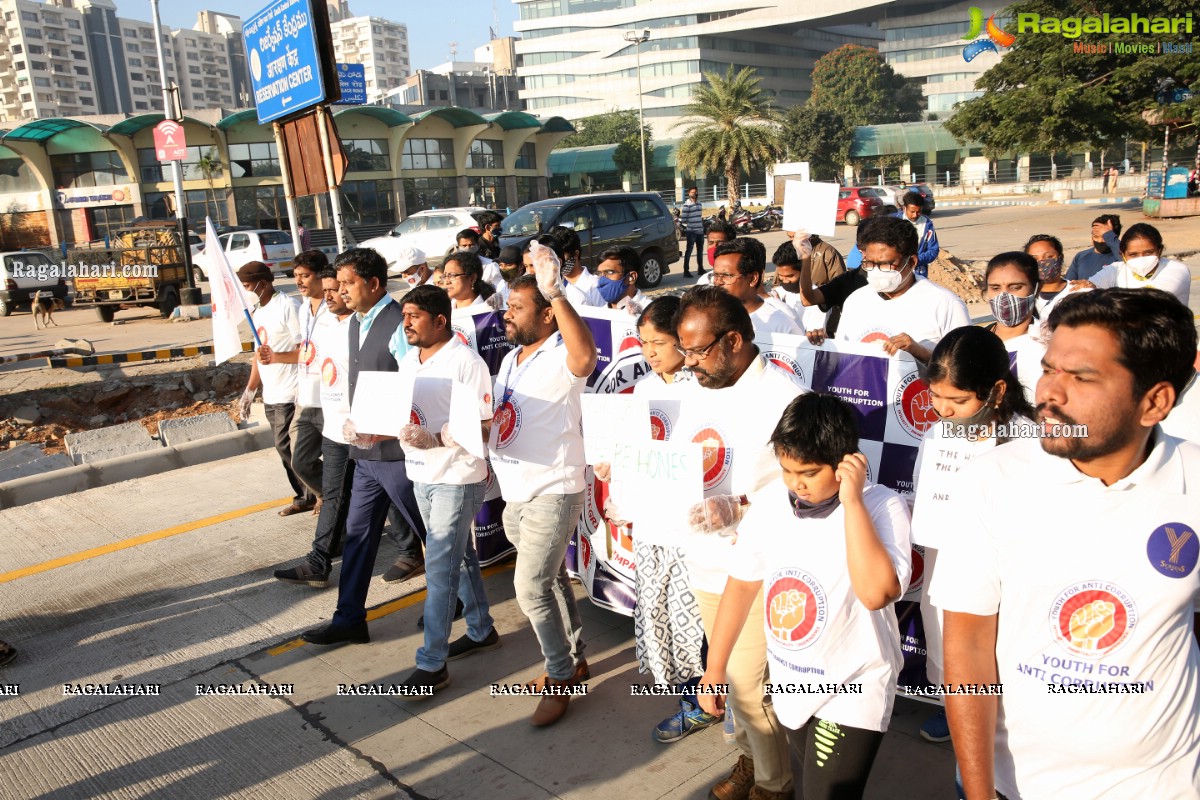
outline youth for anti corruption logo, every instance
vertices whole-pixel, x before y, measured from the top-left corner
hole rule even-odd
[[[788,568],[777,572],[769,578],[764,600],[766,605],[766,625],[769,636],[779,645],[790,650],[802,650],[813,644],[823,630],[827,617],[827,600],[825,592],[814,576],[803,570]]]
[[[920,378],[918,373],[914,371],[905,376],[899,383],[894,394],[892,403],[898,421],[908,434],[916,439],[922,439],[925,433],[939,418],[933,408],[931,396],[926,382]]]
[[[520,408],[510,399],[502,402],[496,410],[493,419],[493,426],[497,431],[496,445],[497,449],[504,449],[512,443],[520,429],[522,417]]]
[[[1010,48],[1015,42],[1016,37],[1001,29],[996,23],[994,14],[987,18],[986,27],[983,22],[983,11],[977,7],[970,7],[969,12],[970,16],[969,21],[970,27],[967,34],[961,38],[970,42],[963,48],[963,57],[968,63],[981,54],[988,51],[999,53],[1001,48]],[[981,31],[986,31],[986,37],[980,38]]]
[[[331,387],[337,382],[338,376],[338,372],[335,361],[331,358],[326,358],[323,363],[321,369],[321,377],[323,384],[327,387]]]
[[[664,441],[670,439],[672,428],[672,423],[668,415],[660,409],[651,407],[650,412],[650,417],[651,435],[652,439],[659,441]]]
[[[690,440],[695,443],[700,443],[703,447],[703,486],[705,490],[709,490],[721,484],[730,470],[732,455],[726,444],[726,437],[716,426],[707,426],[696,433]]]
[[[1073,654],[1094,659],[1103,657],[1115,650],[1126,641],[1137,625],[1138,612],[1130,595],[1117,585],[1102,581],[1084,581],[1068,587],[1059,594],[1051,606],[1049,620],[1054,637],[1059,646]]]

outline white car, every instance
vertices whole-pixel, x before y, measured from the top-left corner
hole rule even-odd
[[[295,251],[290,232],[270,229],[253,229],[229,232],[219,236],[221,245],[234,271],[246,263],[262,260],[273,272],[291,276]],[[207,251],[202,251],[193,258],[193,274],[197,285],[206,279],[212,268]]]
[[[431,266],[435,266],[441,262],[445,253],[455,246],[458,232],[466,228],[478,229],[479,223],[474,215],[487,210],[481,207],[457,207],[416,212],[392,229],[387,235],[373,238],[359,243],[359,247],[376,249],[388,263],[389,268],[393,266],[401,249],[407,247],[419,249],[425,253]]]

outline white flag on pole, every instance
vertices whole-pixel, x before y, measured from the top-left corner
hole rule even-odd
[[[242,289],[225,255],[211,218],[206,219],[206,234],[204,254],[208,264],[212,310],[212,321],[215,364],[220,364],[243,352],[241,337],[238,331],[239,324],[244,318],[244,307],[241,295]]]

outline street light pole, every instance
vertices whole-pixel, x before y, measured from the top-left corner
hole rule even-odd
[[[181,304],[198,305],[202,295],[194,280],[188,236],[187,209],[182,180],[182,162],[174,159],[171,163],[173,179],[177,224],[179,228],[183,261],[186,274],[186,282],[180,293]],[[163,119],[182,119],[182,114],[176,115],[168,81],[162,41],[162,35],[158,0],[151,0],[153,31],[155,39],[159,73],[163,99]]]
[[[636,65],[639,111],[639,136],[642,170],[642,186],[643,192],[648,191],[647,176],[647,165],[644,128],[644,110],[641,72],[640,67],[640,57],[641,45],[650,38],[650,30],[645,28],[640,35],[635,30],[624,33],[625,40],[636,44]]]

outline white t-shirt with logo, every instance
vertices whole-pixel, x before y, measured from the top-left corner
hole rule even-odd
[[[1015,370],[1017,378],[1022,387],[1025,398],[1031,405],[1035,405],[1035,397],[1036,387],[1042,373],[1041,361],[1045,354],[1046,346],[1033,336],[1031,332],[1009,339],[1003,340],[1006,350],[1011,354],[1015,354]]]
[[[779,475],[779,465],[768,442],[784,410],[793,399],[806,390],[791,373],[769,362],[760,353],[735,385],[721,389],[707,389],[699,385],[685,397],[672,439],[704,444],[704,495],[752,495]],[[721,532],[727,535],[693,533],[687,526],[688,509],[679,509],[681,530],[686,531],[684,548],[692,585],[702,591],[720,594],[725,587],[733,547],[732,528]]]
[[[890,720],[896,680],[902,665],[899,629],[893,606],[871,612],[855,597],[847,562],[844,507],[838,506],[826,519],[798,519],[792,511],[786,486],[778,478],[754,496],[750,510],[739,526],[730,575],[743,581],[763,581],[764,620],[771,684],[862,686],[846,692],[775,693],[771,700],[781,723],[796,731],[814,716],[826,721],[874,731],[885,731]],[[912,573],[908,507],[903,498],[888,488],[869,483],[864,486],[863,501],[894,566],[903,595]]]
[[[468,391],[477,402],[480,421],[492,418],[492,381],[487,365],[474,351],[454,337],[422,364],[418,347],[411,349],[399,363],[399,373],[413,383],[413,404],[409,422],[420,425],[437,437],[450,417],[451,391]],[[405,447],[406,470],[410,479],[418,483],[462,485],[481,482],[487,479],[487,465],[485,460],[471,455],[461,446],[421,449]]]
[[[1017,440],[973,460],[962,472],[963,479],[952,501],[957,533],[941,550],[929,597],[941,610],[998,617],[996,660],[1003,689],[996,731],[995,766],[997,789],[1011,798],[1195,799],[1200,791],[1200,658],[1193,632],[1194,611],[1200,595],[1200,502],[1200,447],[1156,432],[1154,445],[1144,464],[1110,487],[1077,471],[1070,461],[1043,453],[1038,440]],[[1051,693],[1063,686],[1145,689],[1138,693]]]
[[[319,354],[320,402],[323,413],[323,426],[322,435],[333,442],[345,444],[342,427],[350,414],[350,403],[348,390],[349,376],[349,331],[353,313],[340,320],[333,313],[328,313],[328,324],[322,325],[315,332],[316,344]]]
[[[845,302],[838,327],[837,338],[842,341],[861,342],[885,341],[901,333],[906,333],[916,342],[931,350],[949,330],[972,324],[965,305],[954,293],[927,279],[917,276],[915,282],[904,294],[889,300],[868,288],[853,293]]]
[[[1189,268],[1183,262],[1163,257],[1154,273],[1148,278],[1140,278],[1128,266],[1126,262],[1118,261],[1103,267],[1089,279],[1098,288],[1156,288],[1175,295],[1185,306],[1189,303],[1191,276]]]
[[[585,459],[581,423],[581,396],[586,386],[586,378],[574,375],[567,366],[568,351],[556,332],[519,365],[516,358],[525,348],[517,347],[506,355],[499,368],[494,389],[494,414],[489,443],[491,463],[506,502],[524,502],[543,494],[573,494],[584,490]]]
[[[772,298],[763,301],[759,308],[754,311],[750,315],[756,338],[765,336],[772,333],[780,333],[801,335],[805,332],[795,317],[782,301]]]
[[[320,407],[321,378],[320,373],[322,359],[319,346],[320,338],[317,334],[317,329],[329,325],[331,320],[336,323],[336,318],[328,310],[323,301],[318,306],[315,315],[308,297],[300,297],[299,302],[299,323],[302,336],[298,364],[298,395],[297,404],[302,407]]]
[[[276,291],[265,305],[258,308],[251,315],[262,345],[268,345],[274,353],[292,352],[298,348],[303,337],[299,319],[299,304],[294,297]],[[299,367],[294,363],[276,363],[266,364],[258,363],[258,370],[262,385],[262,393],[264,405],[295,403],[298,397],[298,385]]]

